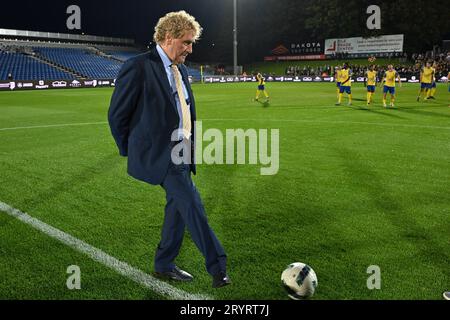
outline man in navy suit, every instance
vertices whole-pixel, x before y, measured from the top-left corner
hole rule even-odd
[[[195,18],[183,11],[169,13],[161,18],[155,28],[154,39],[157,45],[148,52],[126,61],[117,78],[108,114],[110,128],[119,150],[120,155],[128,157],[128,173],[135,178],[154,185],[160,185],[165,189],[167,201],[161,235],[161,240],[157,248],[154,261],[155,274],[157,277],[182,281],[191,281],[194,277],[174,264],[179,253],[186,226],[194,242],[205,258],[206,269],[213,279],[212,283],[213,287],[221,287],[230,283],[226,270],[226,253],[209,225],[200,196],[191,179],[191,173],[196,173],[194,158],[194,122],[196,118],[194,97],[189,82],[186,68],[183,64],[188,54],[192,53],[192,45],[200,36],[202,30]]]

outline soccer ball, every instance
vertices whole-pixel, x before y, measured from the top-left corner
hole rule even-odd
[[[312,268],[306,264],[300,262],[296,262],[291,264],[282,272],[281,277],[282,284],[291,299],[298,300],[309,298],[313,295],[318,284],[318,282],[316,274]]]

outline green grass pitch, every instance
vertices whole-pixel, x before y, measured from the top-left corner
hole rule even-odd
[[[194,179],[202,197],[210,223],[227,251],[232,285],[214,290],[200,254],[187,233],[177,264],[194,275],[196,281],[186,284],[170,283],[186,292],[206,294],[218,299],[289,299],[280,283],[280,274],[289,263],[299,261],[309,264],[317,274],[319,284],[314,299],[441,299],[443,291],[450,290],[450,122],[449,93],[445,85],[439,85],[435,101],[415,101],[418,85],[406,84],[397,90],[396,109],[384,109],[381,105],[381,89],[377,88],[374,105],[365,106],[365,88],[359,84],[353,85],[354,106],[334,106],[336,95],[334,84],[268,83],[267,89],[271,97],[269,106],[252,101],[257,87],[253,84],[194,85],[199,120],[203,120],[203,129],[280,129],[280,165],[278,173],[272,176],[260,176],[260,165],[200,165]],[[0,200],[78,238],[147,273],[153,272],[153,255],[159,240],[165,202],[163,189],[134,180],[126,174],[126,159],[119,156],[105,120],[112,88],[41,91],[0,92]],[[4,213],[0,213],[0,299],[165,299],[160,296]],[[66,289],[67,268],[71,264],[81,268],[81,290]],[[381,289],[369,290],[366,285],[368,277],[367,267],[378,265],[381,271]],[[85,125],[45,127],[51,125],[81,123]]]

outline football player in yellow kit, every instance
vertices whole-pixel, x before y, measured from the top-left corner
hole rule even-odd
[[[367,71],[366,72],[366,77],[367,97],[367,105],[371,105],[373,94],[374,96],[377,80],[377,73],[374,65],[371,65]]]
[[[348,95],[348,99],[349,99],[348,105],[352,105],[351,83],[351,79],[352,73],[347,63],[344,63],[343,67],[341,71],[341,78],[340,91],[338,99],[338,101],[335,105],[340,105],[342,100],[343,94],[345,91]]]
[[[434,71],[432,67],[430,62],[426,62],[426,63],[425,67],[423,67],[420,73],[420,78],[421,86],[417,97],[417,101],[419,101],[422,94],[422,93],[426,93],[426,98],[425,96],[424,100],[428,98],[429,97],[432,86],[432,81],[434,77]]]
[[[433,62],[432,68],[433,70],[433,78],[432,80],[430,92],[428,96],[427,95],[427,99],[435,99],[434,94],[435,96],[436,90],[436,71],[438,66],[436,62]]]
[[[450,71],[447,76],[448,91],[450,92]]]
[[[256,93],[255,101],[258,101],[259,99],[260,94],[263,93],[266,99],[266,102],[269,102],[269,96],[266,90],[265,89],[265,80],[261,74],[262,73],[258,73],[256,77],[258,82],[258,87]]]
[[[446,81],[448,86],[448,90],[450,94],[450,71],[447,76],[447,80]],[[449,106],[450,108],[450,103]]]
[[[386,99],[387,93],[390,93],[391,97],[390,106],[394,108],[395,96],[395,82],[397,78],[400,86],[401,86],[401,81],[400,77],[398,73],[393,67],[394,66],[390,64],[389,66],[388,64],[388,70],[386,71],[382,81],[381,84],[384,84],[383,91],[383,105],[386,109],[387,105],[386,104]]]
[[[340,91],[341,79],[341,68],[340,66],[336,66],[335,69],[335,78],[337,90],[337,97],[339,98]]]

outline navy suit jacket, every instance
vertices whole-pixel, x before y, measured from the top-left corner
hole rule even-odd
[[[166,176],[171,158],[171,138],[173,131],[179,129],[179,117],[175,100],[161,59],[155,47],[148,52],[127,60],[122,67],[117,78],[108,113],[108,119],[111,131],[119,150],[120,155],[128,157],[128,173],[136,179],[153,184],[161,184]],[[189,83],[187,71],[184,65],[178,66],[189,95],[192,129],[191,141],[195,142],[194,131],[194,121],[196,120],[195,103],[191,87]],[[194,160],[194,143],[191,143],[191,170],[195,175],[196,171]]]

